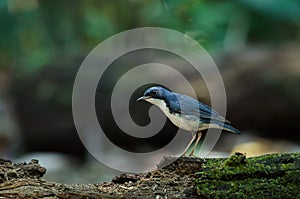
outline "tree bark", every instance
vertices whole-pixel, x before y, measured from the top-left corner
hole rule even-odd
[[[108,198],[222,198],[226,197],[235,198],[253,197],[266,198],[300,198],[300,153],[273,154],[250,158],[246,158],[242,153],[237,153],[228,158],[205,159],[181,157],[171,164],[164,168],[144,174],[122,174],[113,178],[111,182],[105,182],[97,184],[65,184],[45,181],[41,177],[45,174],[46,169],[40,166],[37,160],[33,160],[28,163],[20,163],[14,164],[10,161],[0,160],[0,198],[35,198],[52,199],[56,198],[67,199],[80,198],[84,199],[91,198],[97,199]],[[169,161],[169,158],[165,158],[164,161]]]

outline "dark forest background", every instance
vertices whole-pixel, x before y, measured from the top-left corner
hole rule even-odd
[[[237,128],[243,132],[243,136],[235,137],[229,134],[223,134],[215,148],[216,152],[230,153],[237,150],[252,155],[276,152],[299,151],[300,147],[300,6],[299,0],[271,0],[267,1],[247,0],[224,1],[220,0],[198,0],[176,1],[168,0],[140,1],[134,0],[103,1],[89,0],[85,1],[75,0],[71,1],[29,0],[0,0],[0,151],[2,158],[21,160],[34,157],[44,160],[52,172],[70,170],[84,166],[93,169],[88,163],[91,158],[85,150],[76,132],[72,116],[72,88],[77,71],[86,55],[98,44],[109,37],[128,29],[151,26],[169,28],[184,33],[196,40],[209,52],[221,71],[227,92],[227,116]],[[68,177],[58,176],[55,180],[78,182],[85,180],[76,178],[76,174],[71,172]],[[199,88],[197,92],[199,99],[209,104],[208,94]],[[87,174],[88,181],[94,179],[92,174]],[[50,164],[56,161],[62,162],[61,165]],[[114,126],[112,122],[110,131],[114,132]]]

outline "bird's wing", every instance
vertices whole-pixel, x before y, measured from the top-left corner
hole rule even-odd
[[[191,97],[174,93],[175,98],[174,96],[172,99],[173,102],[169,105],[171,110],[178,113],[190,115],[193,115],[204,119],[215,120],[228,123],[231,123],[214,110],[208,106],[202,103]]]

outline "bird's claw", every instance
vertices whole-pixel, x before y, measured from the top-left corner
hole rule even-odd
[[[196,158],[197,156],[193,154],[189,154],[188,158],[189,157],[191,157]]]

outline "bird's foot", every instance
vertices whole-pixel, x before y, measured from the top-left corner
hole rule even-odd
[[[195,153],[191,153],[191,155],[190,153],[188,157],[196,158],[197,156],[193,154]]]
[[[190,156],[185,153],[180,156],[182,157],[188,157]]]

